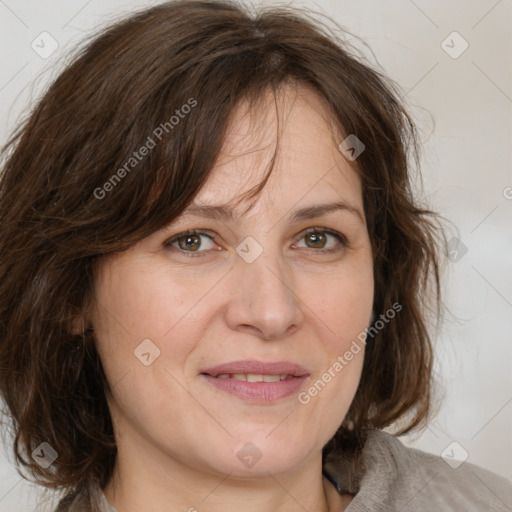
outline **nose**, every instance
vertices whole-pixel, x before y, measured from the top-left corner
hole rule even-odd
[[[296,331],[302,325],[303,317],[302,302],[298,296],[291,270],[286,265],[278,256],[272,256],[268,250],[264,250],[260,256],[250,264],[241,258],[237,258],[234,269],[230,274],[229,286],[233,288],[226,311],[226,320],[230,328],[236,331],[253,334],[267,340],[273,340],[282,338]]]

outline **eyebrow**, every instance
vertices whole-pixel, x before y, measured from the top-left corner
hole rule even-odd
[[[356,216],[364,223],[364,217],[359,209],[344,201],[314,205],[302,208],[290,213],[287,217],[287,222],[294,222],[316,218],[335,211],[346,211]],[[221,205],[201,205],[193,204],[183,212],[183,215],[192,215],[209,219],[218,220],[227,222],[235,219],[234,211],[232,207]]]

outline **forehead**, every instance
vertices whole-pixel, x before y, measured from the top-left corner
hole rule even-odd
[[[303,199],[321,198],[335,201],[341,199],[362,207],[361,183],[354,163],[346,160],[338,147],[344,136],[331,114],[324,99],[313,89],[303,86],[285,86],[275,94],[271,90],[259,97],[255,103],[247,101],[241,102],[232,114],[222,149],[205,185],[199,192],[194,202],[196,204],[230,203],[259,183],[272,165],[273,169],[269,181],[260,194],[260,200],[267,204],[280,204],[287,208]]]

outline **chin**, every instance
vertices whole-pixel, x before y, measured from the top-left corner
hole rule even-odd
[[[286,473],[303,464],[305,460],[314,448],[305,442],[305,437],[300,435],[290,437],[290,433],[285,431],[281,435],[269,434],[275,426],[263,433],[247,433],[247,435],[238,435],[225,444],[216,443],[215,453],[210,452],[208,460],[203,462],[216,471],[225,475],[229,474],[233,477],[244,478],[262,478],[269,477],[268,473],[273,474]]]

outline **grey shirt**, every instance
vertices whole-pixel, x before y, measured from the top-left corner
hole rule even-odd
[[[467,462],[463,463],[454,470],[442,457],[404,446],[400,440],[383,431],[371,430],[362,452],[362,462],[365,469],[359,478],[357,469],[353,468],[340,457],[331,454],[326,460],[322,472],[336,487],[340,493],[350,492],[355,495],[345,512],[447,512],[451,511],[472,512],[512,512],[512,482],[480,467]],[[55,512],[88,512],[81,497],[77,496],[72,502],[65,505],[62,500]],[[100,488],[98,490],[102,503],[102,512],[119,512],[107,500]]]

